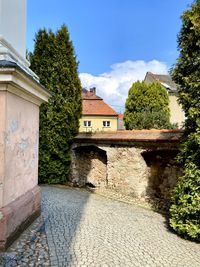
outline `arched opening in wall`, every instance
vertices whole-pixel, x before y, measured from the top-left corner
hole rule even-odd
[[[176,161],[176,157],[178,153],[178,150],[169,150],[165,149],[167,150],[153,150],[143,151],[142,155],[147,165],[150,169],[150,175],[148,180],[147,195],[151,198],[155,198],[162,199],[168,202],[170,198],[170,194],[171,190],[174,186],[176,184],[177,178],[182,174],[181,169],[179,165],[178,165]]]
[[[99,148],[95,146],[89,145],[91,146],[81,146],[74,149],[75,155],[76,164],[75,164],[77,169],[76,172],[78,176],[78,183],[83,186],[87,186],[91,188],[100,187],[105,187],[107,184],[107,155],[106,151]]]

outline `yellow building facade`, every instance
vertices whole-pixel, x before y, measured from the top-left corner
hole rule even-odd
[[[80,126],[79,131],[82,132],[88,132],[107,131],[117,131],[118,119],[117,117],[109,116],[85,116],[83,115],[80,120]]]
[[[103,99],[96,95],[96,89],[92,87],[89,91],[85,89],[82,90],[82,116],[80,120],[80,125],[79,132],[88,132],[109,131],[116,131],[118,127],[118,113],[117,113],[107,104],[103,101]]]

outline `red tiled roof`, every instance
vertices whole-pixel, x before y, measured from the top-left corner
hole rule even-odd
[[[103,99],[98,96],[93,92],[87,91],[88,90],[83,90],[82,93],[83,104],[82,115],[87,115],[106,116],[118,116],[118,113],[117,113],[107,104],[103,101]]]
[[[85,100],[83,98],[83,106],[82,115],[97,115],[102,116],[100,115],[111,116],[118,116],[118,114],[108,105],[102,100],[94,99],[96,100],[91,99]]]

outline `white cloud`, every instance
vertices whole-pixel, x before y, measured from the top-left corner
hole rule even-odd
[[[124,62],[118,63],[112,65],[110,72],[104,73],[97,76],[94,76],[88,73],[80,73],[79,77],[80,77],[82,85],[84,88],[88,89],[92,87],[96,87],[97,91],[97,95],[98,95],[104,99],[104,101],[114,107],[117,111],[121,110],[122,111],[127,97],[129,88],[131,87],[132,83],[138,80],[142,81],[144,78],[147,71],[150,71],[154,73],[161,74],[167,74],[167,66],[165,63],[155,60],[150,61],[146,62],[142,60],[134,61],[129,60]],[[120,107],[116,106],[122,106]]]

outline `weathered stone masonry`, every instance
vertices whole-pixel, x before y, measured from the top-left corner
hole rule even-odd
[[[181,135],[181,131],[154,131],[127,131],[111,133],[97,133],[92,135],[86,134],[79,134],[72,148],[72,156],[71,181],[79,186],[90,185],[100,188],[105,187],[114,189],[125,194],[140,198],[148,196],[152,196],[165,199],[169,198],[170,189],[175,185],[178,176],[182,173],[175,160],[178,150],[179,139]]]

